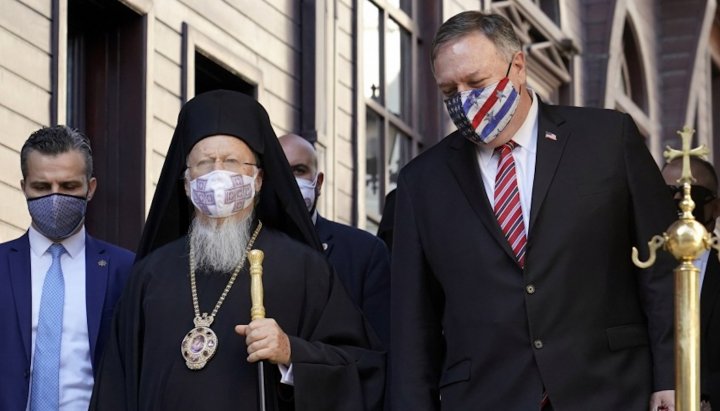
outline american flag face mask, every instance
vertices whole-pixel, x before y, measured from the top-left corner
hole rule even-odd
[[[483,88],[462,91],[445,100],[446,107],[451,118],[463,136],[476,144],[486,144],[494,140],[510,121],[516,110],[519,100],[519,95],[507,75],[498,82]]]

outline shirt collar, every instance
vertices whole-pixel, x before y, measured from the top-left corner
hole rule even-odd
[[[82,251],[85,246],[86,235],[84,224],[76,233],[65,239],[60,242],[63,246],[70,257],[75,258]],[[31,225],[28,232],[30,247],[34,254],[39,257],[46,253],[53,242],[38,231]]]
[[[537,141],[537,133],[533,132],[537,129],[538,109],[538,99],[534,92],[528,88],[532,101],[526,117],[523,123],[513,137],[513,140],[521,147],[533,153],[536,153]]]
[[[702,270],[707,264],[708,259],[710,255],[710,250],[706,250],[694,261],[696,264],[696,266]]]

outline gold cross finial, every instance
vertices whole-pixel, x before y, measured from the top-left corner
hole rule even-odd
[[[677,158],[682,156],[683,160],[681,177],[677,182],[682,184],[695,182],[695,180],[692,176],[690,165],[690,157],[693,156],[700,157],[708,154],[709,150],[703,145],[693,148],[690,147],[695,130],[686,125],[683,129],[677,132],[680,136],[682,140],[682,150],[677,150],[667,146],[664,155],[665,158],[668,163]]]

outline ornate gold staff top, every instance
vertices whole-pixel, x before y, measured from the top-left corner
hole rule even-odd
[[[668,146],[663,156],[669,161],[682,156],[683,160],[682,174],[678,182],[683,184],[683,197],[680,203],[681,215],[662,235],[656,235],[648,242],[649,258],[644,262],[639,261],[637,248],[632,248],[632,261],[637,267],[644,268],[652,266],[656,258],[656,250],[662,247],[673,255],[680,263],[675,270],[675,384],[675,409],[679,411],[700,410],[700,324],[699,301],[699,269],[692,263],[711,247],[720,250],[717,238],[710,235],[702,224],[696,221],[692,214],[695,204],[691,197],[691,183],[695,181],[691,174],[690,157],[706,155],[709,151],[702,145],[693,149],[689,148],[694,130],[686,125],[679,133],[682,140],[682,150],[674,150]]]
[[[248,257],[250,264],[250,269],[251,283],[250,287],[252,304],[250,312],[252,321],[253,320],[265,318],[265,309],[263,303],[264,292],[263,288],[262,279],[263,270],[262,265],[264,257],[263,251],[254,249],[249,252]]]

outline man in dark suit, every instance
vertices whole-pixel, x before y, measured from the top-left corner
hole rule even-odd
[[[95,191],[97,183],[92,174],[92,157],[88,139],[80,133],[64,126],[39,129],[25,143],[21,151],[22,185],[33,224],[23,236],[0,245],[0,319],[4,332],[0,342],[0,409],[10,411],[61,410],[76,410],[87,409],[103,346],[108,335],[114,307],[124,285],[134,258],[133,253],[88,236],[84,227],[85,208]]]
[[[395,211],[396,189],[393,189],[386,195],[384,204],[382,217],[378,227],[377,236],[379,238],[385,243],[390,253],[392,253],[392,249],[394,226]]]
[[[713,403],[720,404],[720,264],[716,250],[712,249],[707,251],[695,261],[696,266],[700,269],[701,303],[701,348],[702,356],[701,367],[703,402],[706,407]],[[717,195],[718,181],[716,172],[712,164],[697,157],[690,157],[690,165],[692,174],[696,181],[692,186],[691,195],[695,204],[693,214],[698,221],[705,225],[706,229],[712,233],[716,226],[716,220],[720,215],[720,200]],[[662,171],[666,184],[670,187],[675,199],[678,204],[682,196],[682,187],[678,182],[682,173],[682,159],[678,158],[664,165]]]
[[[648,239],[664,231],[674,219],[673,204],[657,168],[631,118],[615,111],[546,105],[526,86],[527,68],[522,46],[509,22],[502,16],[470,11],[452,17],[440,27],[432,45],[432,69],[457,130],[409,163],[401,172],[398,185],[391,286],[392,367],[391,396],[395,410],[642,410],[674,407],[672,258],[662,252],[653,268],[639,271],[631,262],[631,246],[638,245],[646,254]]]
[[[287,134],[279,138],[281,144],[295,177],[322,244],[326,255],[352,299],[361,309],[385,347],[389,347],[390,262],[388,250],[383,242],[376,237],[362,230],[325,219],[317,211],[317,200],[320,195],[325,174],[318,171],[316,150],[304,137],[294,134]]]

